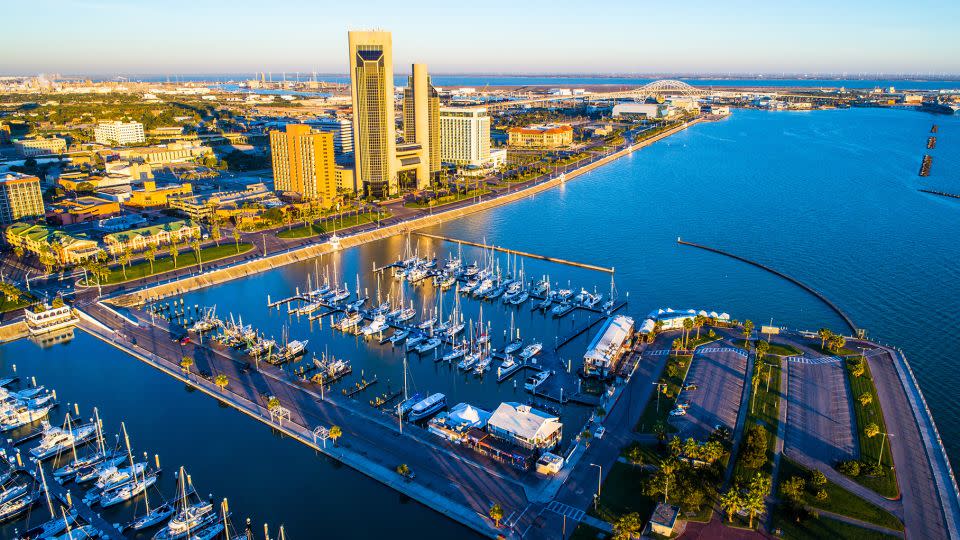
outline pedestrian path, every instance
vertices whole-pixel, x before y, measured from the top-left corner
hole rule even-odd
[[[727,352],[734,353],[746,358],[748,353],[742,349],[735,347],[701,347],[697,348],[695,352],[698,354]]]
[[[584,511],[557,501],[551,501],[546,508],[553,512],[567,517],[578,522],[582,521],[586,515]]]
[[[792,362],[811,365],[822,365],[842,362],[842,359],[836,356],[822,357],[790,356],[785,359],[788,362]]]

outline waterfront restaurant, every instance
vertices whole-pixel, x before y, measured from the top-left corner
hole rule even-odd
[[[606,378],[616,373],[633,336],[634,328],[634,320],[627,316],[619,315],[607,319],[589,346],[584,358],[584,365],[583,369],[585,377],[595,377]]]
[[[562,435],[562,424],[558,417],[523,404],[512,402],[506,402],[500,404],[488,421],[487,430],[493,437],[532,451],[542,451],[551,450],[559,445]]]
[[[518,447],[498,439],[483,430],[476,428],[470,428],[465,435],[464,443],[478,452],[491,458],[511,465],[522,470],[528,470],[536,458],[531,450]]]

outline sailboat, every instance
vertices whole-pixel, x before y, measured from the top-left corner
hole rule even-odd
[[[504,349],[504,353],[508,355],[513,353],[520,349],[523,343],[519,336],[519,329],[516,329],[516,335],[514,338],[514,315],[515,314],[511,313],[510,336],[511,340],[505,345]]]
[[[108,507],[129,500],[143,492],[157,481],[159,471],[148,472],[144,466],[141,473],[137,473],[137,465],[134,461],[131,449],[129,437],[123,423],[122,428],[132,475],[131,479],[119,485],[112,488],[106,489],[101,493],[99,502],[102,507]]]
[[[603,311],[609,314],[615,305],[616,303],[616,290],[614,280],[614,276],[611,272],[610,294],[608,300],[605,301],[602,306],[602,311]]]
[[[179,498],[176,504],[176,511],[172,518],[153,536],[153,540],[180,540],[188,538],[217,520],[218,516],[214,510],[212,504],[201,499],[196,502],[190,503],[190,495],[196,494],[188,475],[187,476],[181,466],[178,477]]]

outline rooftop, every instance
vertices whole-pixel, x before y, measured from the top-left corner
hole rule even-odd
[[[534,439],[543,428],[550,424],[559,424],[559,417],[533,408],[528,405],[512,402],[505,402],[500,404],[489,419],[488,424],[526,439]]]

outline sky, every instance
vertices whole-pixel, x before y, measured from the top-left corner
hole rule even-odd
[[[960,74],[959,1],[807,0],[787,3],[732,0],[683,0],[679,2],[636,0],[487,0],[474,2],[421,0],[32,0],[6,3],[0,9],[5,23],[0,34],[0,74],[199,74],[273,72],[345,73],[348,29],[383,29],[393,33],[395,72],[404,72],[412,62],[427,62],[432,73],[619,73],[735,73]]]

